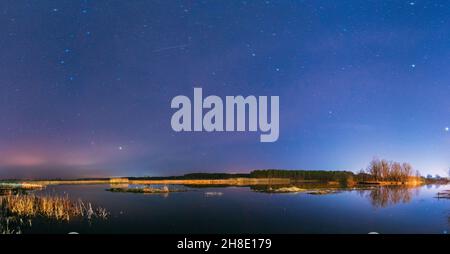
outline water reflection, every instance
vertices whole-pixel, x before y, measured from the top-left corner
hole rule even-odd
[[[418,196],[420,192],[420,188],[416,187],[396,186],[379,186],[368,190],[358,190],[361,196],[367,197],[370,201],[372,206],[376,208],[383,208],[401,203],[405,204],[410,202],[414,196]]]
[[[383,208],[403,203],[404,204],[411,202],[414,197],[420,195],[420,186],[410,187],[412,186],[372,186],[345,188],[339,186],[331,187],[329,185],[319,184],[296,184],[295,187],[302,191],[296,191],[311,194],[320,194],[325,195],[338,193],[344,191],[356,191],[361,196],[368,199],[373,207],[378,208]],[[293,188],[292,185],[279,185],[275,186],[253,186],[249,187],[254,191],[273,193],[278,193],[278,190],[286,187]],[[428,185],[427,188],[431,188]]]
[[[89,233],[165,233],[260,233],[367,233],[373,231],[384,233],[440,233],[450,231],[450,226],[447,221],[450,200],[435,200],[435,193],[450,189],[450,186],[441,186],[435,190],[436,186],[421,186],[416,188],[401,186],[358,186],[344,187],[337,185],[311,183],[295,185],[300,190],[295,194],[269,194],[264,192],[268,189],[274,189],[282,187],[277,185],[267,186],[235,187],[199,186],[203,189],[192,186],[175,186],[189,191],[170,193],[164,199],[160,194],[120,193],[105,191],[109,187],[114,187],[118,185],[65,185],[49,186],[44,190],[35,191],[36,195],[54,195],[63,196],[67,195],[75,201],[80,198],[107,209],[111,215],[107,221],[94,221],[90,224],[72,220],[68,223],[49,223],[45,220],[34,219],[32,227],[21,226],[25,233],[66,233],[75,231],[82,234]],[[142,188],[147,186],[129,184],[117,186],[131,188]],[[312,190],[317,195],[311,195]],[[17,229],[9,227],[12,231]],[[149,186],[157,188],[161,186]],[[176,188],[171,185],[170,189]]]

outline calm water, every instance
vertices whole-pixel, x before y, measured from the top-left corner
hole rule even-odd
[[[167,195],[153,194],[115,193],[105,191],[109,185],[63,185],[50,187],[37,193],[65,194],[74,199],[80,198],[107,209],[112,214],[107,221],[73,221],[69,223],[48,223],[44,221],[33,221],[32,229],[24,229],[24,233],[67,233],[73,231],[84,233],[360,233],[364,234],[374,231],[381,233],[445,233],[449,232],[450,200],[433,198],[437,192],[450,188],[450,186],[424,186],[412,189],[379,187],[371,190],[349,190],[327,195],[313,195],[305,193],[291,194],[274,194],[257,192],[248,187],[228,187],[194,188],[187,192],[171,193]],[[221,192],[223,195],[209,196],[205,192]]]

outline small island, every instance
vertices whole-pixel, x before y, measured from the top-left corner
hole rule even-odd
[[[183,192],[187,190],[183,189],[171,189],[166,186],[161,187],[163,188],[158,188],[150,187],[146,186],[148,187],[137,188],[121,187],[114,187],[107,189],[107,191],[114,192],[136,193],[153,194],[164,194],[174,192]]]

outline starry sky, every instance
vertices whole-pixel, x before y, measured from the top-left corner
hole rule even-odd
[[[0,7],[0,178],[33,177],[156,176],[175,175],[193,172],[247,172],[253,169],[280,168],[299,169],[350,170],[357,171],[366,167],[373,156],[399,161],[408,161],[423,174],[446,174],[450,164],[450,3],[446,1],[350,1],[297,0],[225,1],[157,1],[1,0]],[[259,143],[259,133],[250,132],[236,133],[177,133],[172,130],[170,120],[174,110],[170,108],[170,100],[181,93],[192,98],[194,87],[202,87],[204,95],[280,95],[280,137],[276,143]]]

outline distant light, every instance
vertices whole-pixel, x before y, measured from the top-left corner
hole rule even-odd
[[[123,150],[123,147],[121,146],[118,147],[119,150]]]
[[[450,131],[450,128],[449,127],[445,127],[445,131],[448,132]]]
[[[411,67],[414,68],[417,66],[414,64],[412,64]]]
[[[415,2],[411,2],[409,3],[411,6],[415,5]]]

